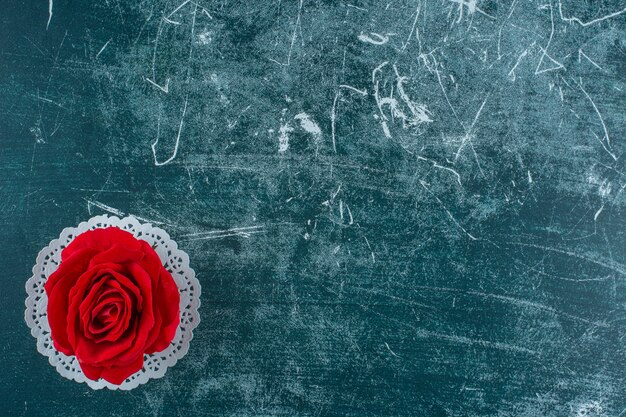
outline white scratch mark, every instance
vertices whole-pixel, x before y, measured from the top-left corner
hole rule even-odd
[[[384,344],[389,352],[394,356],[398,358],[400,358],[399,354],[398,356],[394,351],[392,351],[387,342],[384,342]]]
[[[346,202],[346,209],[348,212],[349,219],[348,224],[348,225],[352,225],[354,222],[353,216],[350,209],[348,204]]]
[[[539,352],[533,350],[518,346],[500,342],[494,342],[486,340],[469,338],[464,336],[444,334],[445,333],[434,332],[422,329],[418,329],[417,332],[418,336],[424,338],[436,338],[449,341],[455,343],[470,345],[476,345],[488,348],[533,355],[539,355]]]
[[[438,163],[436,161],[417,155],[418,160],[421,160],[429,162],[433,165],[433,167],[445,170],[452,172],[455,176],[458,184],[462,186],[460,174],[455,170],[449,167],[443,166]]]
[[[475,13],[477,7],[476,6],[477,0],[450,0],[451,2],[459,4],[458,5],[458,10],[459,14],[456,23],[460,23],[463,17],[463,13],[464,9],[463,6],[466,6],[468,9],[468,14],[470,15],[474,13]]]
[[[278,152],[283,153],[287,151],[289,147],[289,133],[293,132],[293,129],[288,122],[282,125],[279,129],[279,145]]]
[[[489,94],[487,94],[475,116],[475,117],[471,125],[468,129],[465,125],[459,118],[454,108],[449,100],[441,79],[440,75],[438,70],[435,70],[439,83],[448,104],[451,110],[457,121],[461,126],[465,133],[465,135],[462,140],[462,142],[455,156],[455,163],[461,151],[467,142],[469,144],[471,149],[476,163],[479,170],[482,176],[486,178],[486,177],[479,161],[478,156],[473,145],[472,139],[472,131],[479,117],[486,102],[489,97]]]
[[[66,110],[67,110],[65,107],[58,103],[52,100],[45,97],[38,96],[37,98],[42,101],[50,103],[55,105]]]
[[[369,249],[371,254],[372,262],[375,263],[375,256],[371,246],[366,236],[363,236],[366,243]]]
[[[181,240],[190,241],[204,240],[226,238],[224,237],[240,236],[245,238],[249,238],[252,234],[263,233],[264,226],[248,226],[246,227],[240,227],[228,229],[194,233],[183,235],[181,236]]]
[[[600,70],[604,71],[605,70],[601,67],[588,56],[581,50],[583,49],[579,49],[578,60],[579,64],[581,61],[581,56],[585,57],[591,64]]]
[[[535,70],[535,75],[555,70],[562,69],[560,68],[566,69],[563,65],[557,61],[548,54],[548,50],[552,41],[554,34],[555,29],[554,24],[553,9],[551,3],[549,6],[550,10],[551,28],[550,36],[546,45],[542,50],[543,52],[537,66]],[[549,67],[545,68],[540,71],[539,69],[542,65],[546,57],[556,65]]]
[[[292,53],[296,38],[297,34],[297,30],[300,25],[301,17],[301,13],[303,4],[303,0],[299,0],[299,5],[297,17],[292,36],[290,47],[288,53],[287,61],[286,66],[289,66],[290,64]]]
[[[408,96],[404,88],[407,77],[400,75],[395,64],[392,66],[396,76],[396,89],[401,99],[409,110],[410,115],[407,115],[402,109],[398,101],[393,96],[393,90],[389,97],[380,98],[379,89],[379,81],[375,78],[389,62],[384,62],[373,70],[372,75],[372,81],[374,88],[374,95],[380,115],[374,117],[380,121],[384,133],[387,138],[392,138],[387,121],[389,120],[383,110],[383,106],[388,106],[391,112],[392,117],[396,117],[402,120],[403,128],[416,127],[424,123],[432,123],[431,114],[425,105],[414,103]]]
[[[343,216],[344,209],[343,208],[343,200],[340,200],[339,204],[340,218],[342,221],[344,217]]]
[[[97,189],[91,188],[87,189],[83,188],[76,188],[72,187],[73,190],[90,192],[101,193],[130,193],[130,191],[128,190],[115,190]]]
[[[333,150],[337,154],[336,143],[336,131],[337,109],[337,103],[342,95],[341,90],[335,94],[331,110],[330,120],[331,118],[331,135]],[[350,90],[364,96],[368,94],[366,89],[360,90],[354,87],[347,85],[343,84],[338,87]]]
[[[592,20],[587,22],[582,21],[576,17],[571,17],[567,18],[563,16],[562,8],[562,4],[561,0],[559,0],[559,10],[560,18],[564,21],[570,23],[575,22],[584,27],[586,27],[605,20],[615,17],[624,13],[626,13],[626,7],[620,10]]]
[[[436,199],[438,203],[442,206],[447,214],[456,226],[466,234],[470,239],[474,241],[479,240],[472,235],[459,223],[448,209],[438,197],[429,189],[424,181],[420,179],[420,183],[425,190]]]
[[[402,46],[401,50],[405,50],[408,45],[413,34],[414,32],[416,35],[416,39],[418,40],[419,48],[419,52],[417,53],[421,54],[421,42],[419,32],[419,28],[417,28],[417,24],[420,12],[421,6],[421,1],[419,1],[415,12],[415,17],[410,31],[406,41]]]
[[[242,110],[233,122],[229,121],[228,125],[228,129],[231,130],[238,124],[239,120],[243,114],[245,114],[252,106],[253,105],[248,105],[243,111]]]
[[[445,89],[442,82],[439,70],[435,69],[434,70],[441,88],[447,103],[451,110],[455,118],[464,131],[466,136],[463,138],[463,142],[469,142],[472,151],[474,156],[475,161],[480,172],[483,177],[486,177],[483,171],[479,161],[478,156],[475,150],[472,142],[471,137],[472,130],[489,95],[487,95],[475,117],[470,129],[467,129],[464,123],[460,119],[455,109],[452,105]],[[435,63],[437,65],[436,60]]]
[[[49,0],[48,11],[49,15],[46,27],[46,30],[48,30],[53,14],[53,0]]]
[[[156,146],[158,145],[159,139],[158,134],[156,140],[151,146],[154,158],[155,166],[162,166],[167,164],[173,160],[176,156],[178,151],[180,139],[181,134],[184,122],[185,115],[187,109],[188,99],[186,96],[185,100],[181,118],[176,138],[174,149],[172,155],[166,160],[162,162],[159,162],[156,155]]]
[[[185,167],[188,174],[189,182],[189,189],[192,194],[195,195],[195,191],[193,185],[193,179],[191,175],[191,171],[189,167],[187,166]]]
[[[367,12],[368,10],[364,8],[351,4],[346,4],[346,6],[353,8],[358,10]]]
[[[333,150],[336,154],[337,153],[336,144],[336,122],[337,114],[336,112],[337,102],[341,94],[339,92],[335,94],[331,111],[331,135]]]
[[[107,41],[96,55],[95,58],[97,59],[99,56],[106,48],[109,44],[111,42],[112,38]]]
[[[91,215],[91,207],[92,205],[117,216],[122,217],[126,214],[120,210],[104,204],[97,201],[93,201],[86,199],[84,200],[87,201],[89,214]]]
[[[166,17],[163,17],[163,20],[168,23],[176,25],[180,25],[182,23],[175,21],[174,21]]]
[[[459,5],[458,7],[459,15],[456,23],[461,23],[463,16],[463,6],[466,6],[468,10],[468,15],[472,15],[477,11],[482,14],[494,20],[497,19],[493,16],[488,14],[479,8],[477,6],[477,0],[450,0],[450,1]]]
[[[471,136],[474,127],[480,116],[480,115],[489,96],[487,95],[483,101],[480,107],[477,112],[473,121],[469,128],[466,132],[466,134],[463,139],[461,144],[457,150],[454,161],[456,162],[459,156],[461,151],[464,147],[467,142],[469,142],[471,147],[474,152],[474,156],[475,156],[478,167],[482,174],[482,169],[478,160],[476,153],[473,149],[473,145],[472,145],[470,136]],[[484,177],[484,172],[483,175]]]
[[[343,84],[338,86],[341,88],[345,88],[355,92],[361,95],[365,96],[369,95],[368,94],[366,89],[360,90],[356,88],[349,85],[348,85]]]
[[[169,84],[170,80],[168,77],[166,80],[165,86],[162,86],[158,84],[149,78],[145,77],[144,78],[145,80],[157,88],[166,93],[170,92],[169,91]]]
[[[387,122],[387,118],[383,111],[382,106],[382,101],[379,94],[379,82],[376,78],[377,73],[382,71],[382,68],[386,66],[389,63],[386,61],[382,63],[372,71],[372,81],[374,88],[374,96],[380,115],[379,119],[384,133],[387,138],[391,138],[391,134]]]
[[[473,296],[494,299],[505,303],[509,303],[524,308],[531,308],[567,318],[571,320],[593,325],[599,327],[606,328],[610,326],[604,322],[593,321],[558,310],[553,307],[539,303],[513,297],[490,293],[486,293],[477,291],[467,291],[457,288],[443,287],[417,286],[414,290],[422,290],[443,292],[462,293]],[[516,243],[510,242],[508,244],[514,244]]]
[[[181,9],[183,7],[189,3],[190,3],[191,0],[185,0],[184,2],[177,7],[170,13],[168,14],[167,18],[169,18],[175,13]]]
[[[602,204],[602,206],[597,211],[594,216],[594,222],[597,221],[597,220],[599,216],[602,212],[604,208],[604,204]]]
[[[322,132],[318,124],[305,112],[302,112],[293,117],[294,119],[299,121],[302,129],[311,134],[318,150],[322,139]]]
[[[342,184],[339,184],[337,190],[332,193],[331,196],[331,202],[334,201],[334,200],[341,190],[342,186]]]
[[[154,44],[152,56],[152,78],[156,78],[155,70],[156,60],[156,56],[159,43],[160,36],[162,32],[163,28],[163,22],[162,18],[159,22],[159,26],[154,40]]]
[[[506,23],[508,22],[514,11],[518,0],[513,0],[509,10],[509,12],[506,18],[502,24],[500,26],[498,33],[497,49],[498,61],[502,58],[501,51],[501,39],[502,31]]]
[[[614,271],[626,277],[626,269],[623,265],[611,260],[607,260],[600,257],[595,258],[586,254],[582,254],[563,249],[528,243],[516,242],[507,242],[507,244],[538,249],[557,253],[581,259]]]
[[[535,45],[537,41],[534,41],[529,47],[520,54],[516,62],[512,68],[507,75],[509,79],[513,82],[517,79],[516,78],[515,70],[518,66],[523,58],[528,54],[529,49]]]
[[[92,215],[91,211],[91,207],[94,206],[102,210],[115,215],[121,218],[127,215],[126,213],[120,210],[102,203],[98,201],[88,200],[90,199],[83,198],[87,203],[87,208],[90,216]],[[176,227],[177,226],[162,222],[148,219],[130,214],[127,214],[141,221],[149,223],[172,226]]]
[[[429,115],[431,114],[425,105],[417,104],[410,100],[404,89],[403,85],[408,78],[404,76],[399,75],[396,65],[394,63],[393,68],[396,75],[398,93],[409,109],[413,117],[405,118],[402,120],[407,120],[409,125],[414,126],[423,123],[428,123],[433,122]]]
[[[379,34],[374,32],[370,32],[370,34],[366,35],[362,33],[358,36],[358,39],[363,42],[368,43],[375,45],[381,45],[385,44],[389,41],[389,37],[388,36]]]
[[[538,75],[547,72],[554,71],[560,69],[565,69],[565,67],[560,63],[553,58],[548,54],[546,49],[540,47],[543,53],[537,66],[535,71],[535,75]],[[548,67],[540,69],[539,71],[540,66],[541,67],[545,57],[546,57],[556,65]]]
[[[613,159],[617,161],[617,157],[611,152],[611,144],[610,139],[606,125],[600,112],[595,103],[585,89],[583,88],[582,83],[577,83],[580,89],[592,105],[599,119],[603,129],[604,133],[604,137],[606,144],[601,140],[599,140],[600,143],[605,150]]]
[[[220,239],[229,237],[240,236],[245,238],[249,238],[250,236],[254,234],[263,233],[263,231],[251,231],[247,232],[241,232],[226,234],[217,235],[211,236],[207,236],[190,239],[185,239],[188,241],[209,240],[216,239]]]

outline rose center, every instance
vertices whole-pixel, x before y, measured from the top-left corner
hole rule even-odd
[[[115,322],[118,320],[119,315],[121,307],[119,302],[114,302],[108,305],[107,305],[100,310],[95,316],[94,321],[98,322],[102,324],[107,324]]]
[[[83,310],[86,314],[82,319],[85,337],[93,340],[97,343],[101,341],[113,341],[118,339],[125,331],[129,326],[135,301],[134,296],[130,294],[128,290],[120,281],[124,279],[109,273],[105,273],[96,281],[89,294],[83,302],[85,309]]]

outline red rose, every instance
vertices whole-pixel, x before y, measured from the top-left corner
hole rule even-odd
[[[55,349],[67,355],[75,355],[86,377],[93,380],[101,378],[118,385],[142,368],[144,355],[164,350],[172,341],[179,323],[179,294],[177,286],[170,273],[166,270],[154,249],[145,241],[136,239],[132,234],[115,227],[107,227],[88,231],[77,236],[61,253],[62,260],[56,271],[50,275],[45,285],[48,301],[47,314]]]

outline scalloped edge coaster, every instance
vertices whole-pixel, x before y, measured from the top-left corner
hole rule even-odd
[[[136,218],[131,216],[120,219],[114,216],[100,215],[81,223],[76,227],[69,227],[62,230],[58,239],[53,240],[39,252],[32,270],[33,275],[26,283],[27,296],[26,300],[25,320],[37,342],[37,350],[43,355],[48,357],[49,362],[65,378],[83,383],[94,389],[130,390],[153,379],[164,377],[168,368],[175,365],[177,361],[186,355],[193,336],[193,331],[200,321],[199,314],[201,287],[193,269],[189,267],[189,257],[185,252],[179,249],[176,242],[172,240],[167,232],[148,223],[140,223]],[[117,227],[131,233],[138,239],[147,241],[155,250],[167,270],[171,273],[179,290],[180,298],[180,323],[171,344],[163,351],[144,356],[144,365],[142,369],[128,378],[120,385],[112,384],[102,379],[92,380],[85,377],[75,356],[68,356],[55,350],[51,337],[51,332],[47,316],[47,296],[43,286],[48,278],[58,267],[61,261],[61,252],[76,236],[89,230],[111,226]]]

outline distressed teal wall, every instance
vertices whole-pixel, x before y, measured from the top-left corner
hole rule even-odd
[[[0,9],[0,253],[2,263],[0,295],[0,410],[10,416],[167,415],[194,416],[626,416],[626,168],[624,162],[626,122],[626,12],[624,2],[567,0],[210,1],[4,1]],[[23,320],[24,285],[38,252],[64,228],[101,213],[136,215],[168,230],[190,256],[203,288],[200,324],[188,355],[162,378],[129,392],[95,391],[60,377],[38,352]]]

